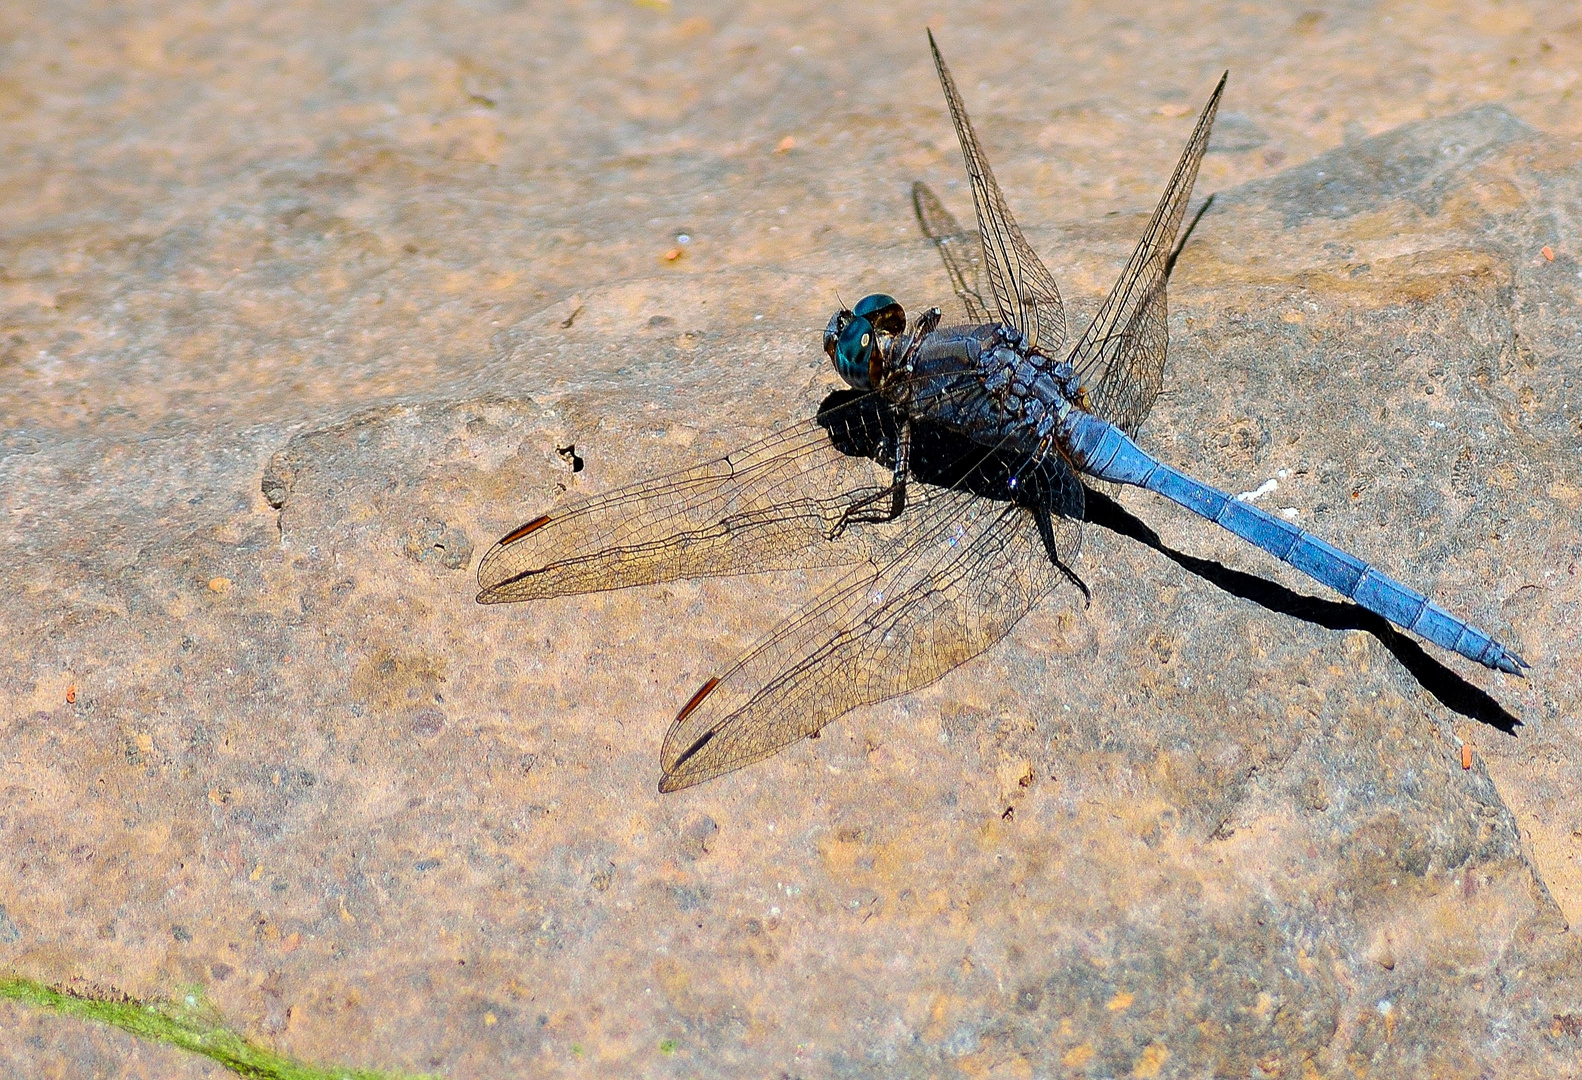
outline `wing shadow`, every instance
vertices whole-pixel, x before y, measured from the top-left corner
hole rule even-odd
[[[1330,630],[1360,630],[1375,636],[1428,693],[1447,709],[1512,736],[1523,723],[1488,694],[1439,662],[1414,640],[1399,631],[1386,620],[1351,603],[1308,596],[1261,577],[1174,550],[1161,541],[1158,534],[1108,496],[1089,487],[1087,494],[1086,521],[1147,545],[1192,574],[1233,595],[1259,605],[1272,612],[1290,616]]]

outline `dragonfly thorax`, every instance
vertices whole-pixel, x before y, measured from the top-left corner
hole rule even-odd
[[[1026,348],[1019,332],[1002,326],[997,331],[1000,342],[980,354],[977,366],[983,387],[1008,415],[1024,417],[1037,422],[1047,413],[1062,412],[1065,404],[1078,403],[1082,393],[1070,362],[1055,360]]]

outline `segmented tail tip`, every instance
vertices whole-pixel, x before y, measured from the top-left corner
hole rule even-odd
[[[1506,650],[1495,662],[1494,666],[1499,670],[1516,676],[1525,678],[1525,673],[1523,669],[1527,669],[1531,666],[1520,657]]]

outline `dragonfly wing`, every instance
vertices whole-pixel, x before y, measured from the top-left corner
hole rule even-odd
[[[921,228],[925,236],[933,241],[938,249],[954,290],[964,308],[967,322],[973,326],[989,323],[991,316],[981,294],[982,243],[980,234],[963,230],[955,218],[925,183],[918,181],[913,186],[914,207]]]
[[[1090,410],[1134,435],[1152,407],[1162,384],[1167,348],[1167,317],[1166,284],[1171,257],[1226,81],[1223,75],[1201,114],[1169,182],[1121,276],[1069,358],[1080,384],[1087,389]]]
[[[1097,415],[1115,424],[1130,435],[1135,435],[1154,404],[1162,384],[1168,345],[1166,287],[1161,278],[1140,300],[1125,324],[1113,332],[1110,338],[1113,354],[1088,393],[1087,406]],[[1081,386],[1089,383],[1079,374]]]
[[[1047,355],[1057,355],[1064,345],[1066,329],[1062,304],[1055,281],[1026,241],[1008,207],[977,140],[957,89],[930,32],[929,39],[939,77],[947,100],[972,185],[987,274],[1001,323],[1019,329],[1031,344]]]
[[[673,722],[661,749],[661,791],[675,791],[743,767],[817,731],[852,709],[927,685],[996,643],[1063,577],[1058,555],[1069,558],[1080,541],[1081,484],[1062,466],[1063,489],[1053,494],[1052,507],[1060,516],[958,490],[937,488],[895,523],[908,533],[886,558],[855,567],[808,608],[789,619],[717,677],[709,679]]]
[[[853,501],[880,490],[888,480],[868,457],[883,441],[883,433],[870,430],[886,422],[889,415],[872,395],[860,395],[866,414],[853,405],[821,412],[815,420],[792,425],[730,455],[558,508],[508,533],[484,556],[478,570],[479,603],[500,603],[593,592],[668,581],[816,565],[839,566],[865,557],[865,530],[855,526],[829,538]]]

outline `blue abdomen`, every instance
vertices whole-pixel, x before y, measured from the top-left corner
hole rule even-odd
[[[1181,473],[1144,452],[1119,429],[1089,414],[1071,415],[1063,432],[1068,452],[1081,469],[1096,478],[1148,488],[1210,520],[1353,600],[1360,606],[1435,643],[1489,667],[1518,675],[1527,663],[1489,636],[1362,560],[1252,505]]]

